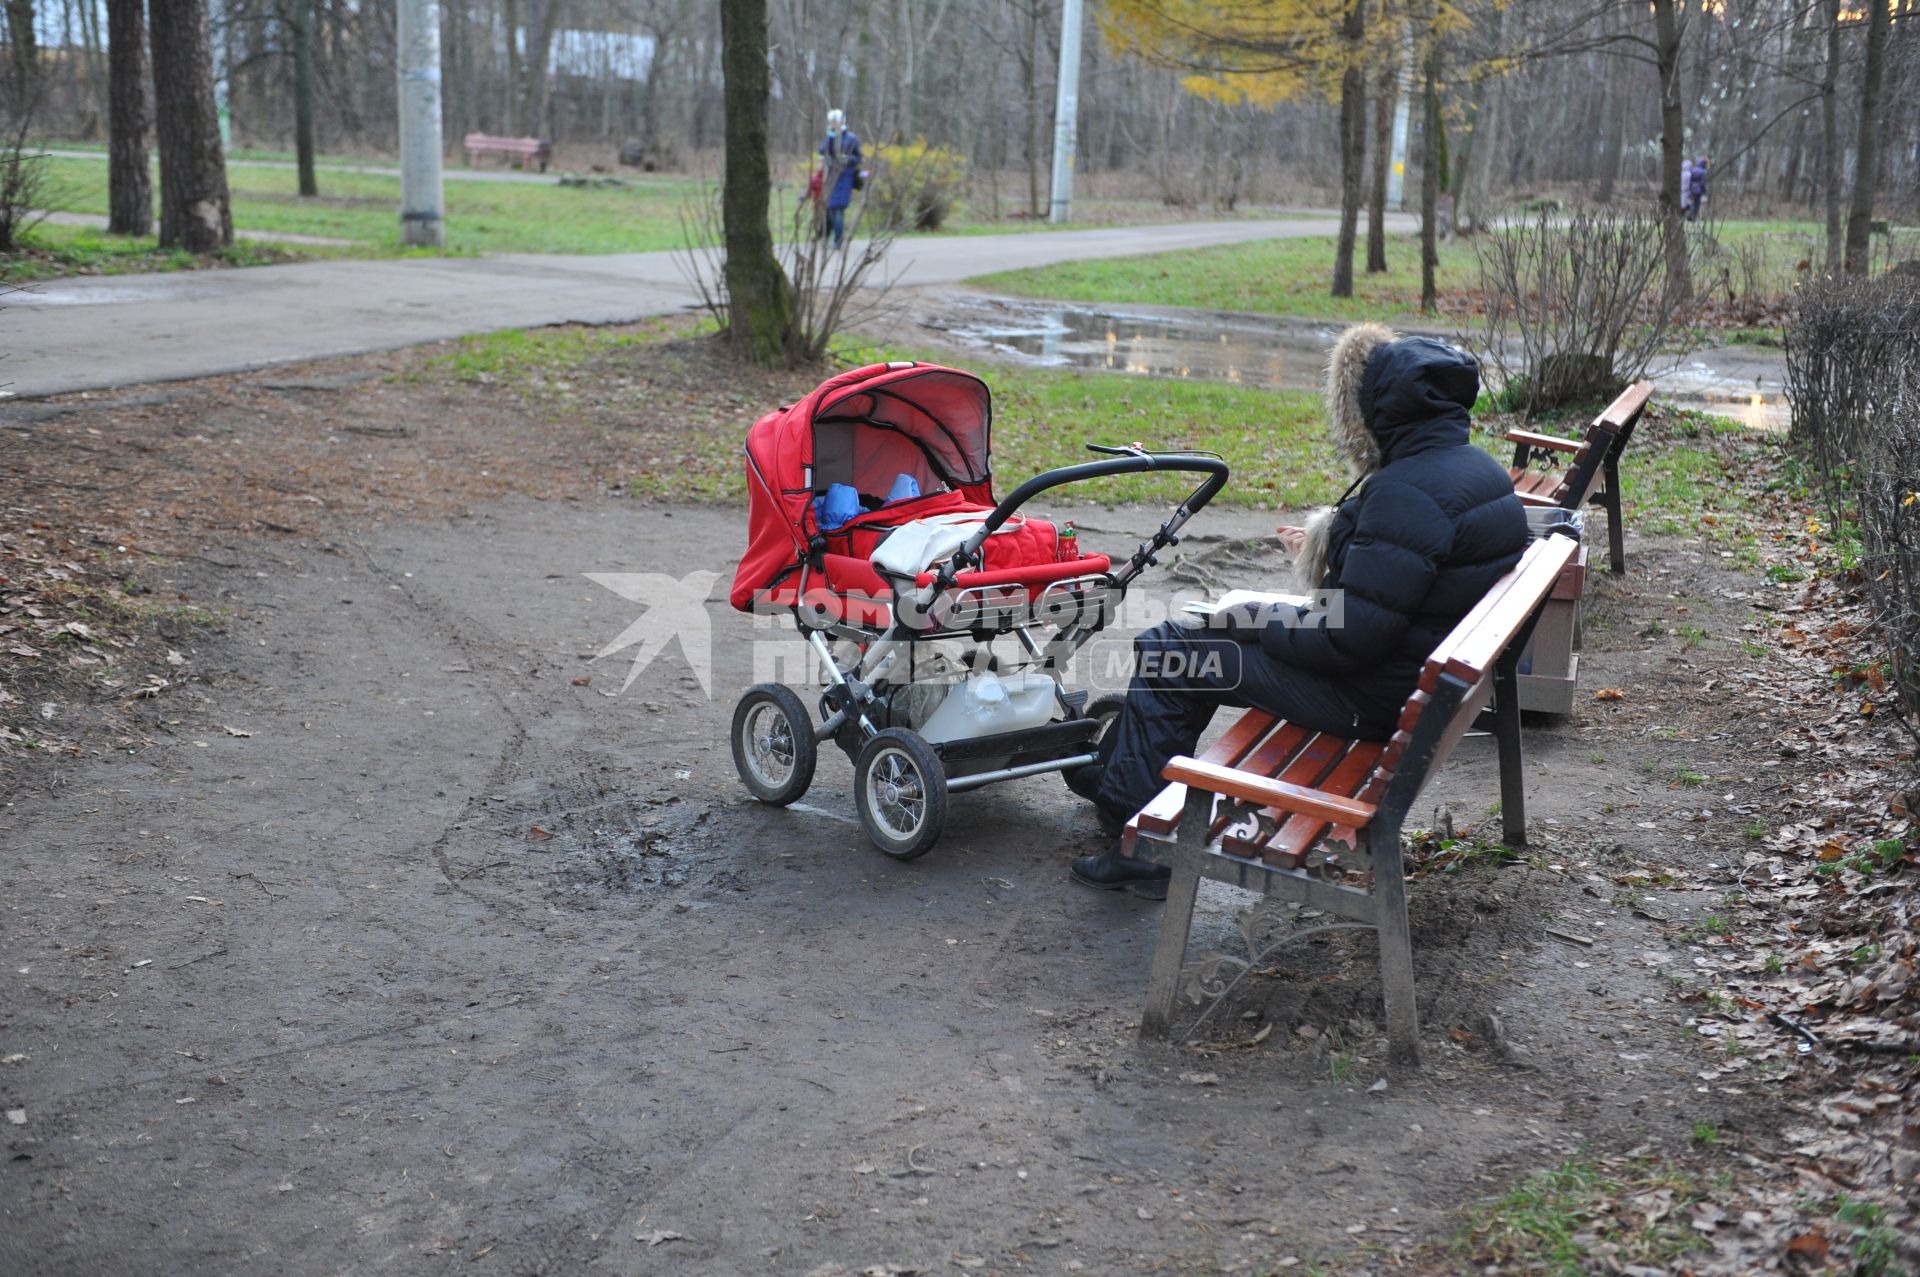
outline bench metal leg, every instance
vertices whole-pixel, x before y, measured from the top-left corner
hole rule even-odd
[[[1418,1025],[1410,929],[1398,826],[1370,831],[1370,844],[1374,851],[1374,894],[1390,1058],[1395,1064],[1414,1065],[1419,1064]]]
[[[1520,725],[1520,711],[1517,669],[1520,645],[1514,644],[1497,659],[1493,676],[1494,681],[1492,730],[1497,742],[1500,779],[1503,840],[1510,846],[1525,846],[1527,840]]]
[[[1610,454],[1605,463],[1605,487],[1598,496],[1608,514],[1608,525],[1610,568],[1612,574],[1620,575],[1625,573],[1624,550],[1624,528],[1621,508],[1620,483],[1617,459]]]
[[[1162,1038],[1169,1035],[1187,949],[1191,923],[1201,876],[1200,870],[1213,803],[1213,794],[1191,786],[1171,858],[1171,878],[1150,970],[1147,1006],[1141,1021],[1140,1036]]]

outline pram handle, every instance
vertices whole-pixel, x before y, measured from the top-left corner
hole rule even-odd
[[[981,546],[1023,505],[1041,492],[1060,486],[1120,474],[1160,471],[1203,473],[1208,477],[1179,505],[1151,542],[1143,542],[1130,561],[1113,574],[1115,582],[1121,588],[1153,561],[1158,550],[1176,542],[1179,529],[1226,485],[1230,474],[1228,464],[1220,457],[1180,452],[1152,453],[1136,447],[1120,449],[1089,444],[1093,450],[1120,454],[1110,459],[1063,467],[1041,473],[1023,483],[997,505],[984,523],[937,573],[933,594],[950,587],[954,575],[978,563]]]

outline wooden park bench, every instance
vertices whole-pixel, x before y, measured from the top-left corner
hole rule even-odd
[[[1169,863],[1173,877],[1153,962],[1142,1035],[1166,1036],[1173,1016],[1199,881],[1209,878],[1290,900],[1376,930],[1379,940],[1390,1052],[1397,1061],[1417,1062],[1418,1029],[1401,847],[1402,825],[1427,783],[1468,729],[1484,721],[1497,741],[1504,839],[1511,846],[1526,842],[1516,678],[1517,659],[1546,600],[1579,546],[1569,537],[1551,535],[1535,542],[1431,654],[1390,740],[1365,742],[1316,733],[1249,709],[1201,756],[1175,758],[1163,774],[1172,783],[1128,823],[1127,837],[1134,854]]]
[[[1595,503],[1608,512],[1610,568],[1614,574],[1624,573],[1624,542],[1619,461],[1653,392],[1652,384],[1645,380],[1633,383],[1597,416],[1579,441],[1520,429],[1508,430],[1504,440],[1515,445],[1514,459],[1509,471],[1521,500],[1531,505],[1549,505],[1578,510]],[[1574,454],[1563,470],[1531,470],[1528,464],[1536,450]]]
[[[480,133],[471,133],[465,136],[463,143],[470,163],[475,163],[482,157],[496,155],[510,161],[517,160],[523,171],[537,166],[540,172],[546,172],[552,157],[552,147],[548,141],[531,137],[513,138],[493,136]]]
[[[1530,507],[1580,510],[1595,503],[1607,511],[1612,572],[1624,572],[1624,545],[1618,461],[1653,392],[1650,381],[1633,383],[1595,418],[1579,441],[1518,429],[1507,432],[1506,441],[1515,444],[1514,464],[1510,469],[1517,495]],[[1518,697],[1522,710],[1562,714],[1571,712],[1578,673],[1581,601],[1583,597],[1587,554],[1584,546],[1558,583],[1537,624],[1530,650],[1523,655]],[[1535,451],[1573,454],[1562,471],[1529,469]]]

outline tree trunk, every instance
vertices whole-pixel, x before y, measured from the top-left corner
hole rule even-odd
[[[1839,273],[1842,258],[1843,238],[1841,175],[1839,152],[1837,106],[1837,82],[1841,53],[1840,0],[1826,0],[1825,9],[1827,21],[1827,56],[1821,86],[1822,123],[1822,149],[1821,180],[1824,204],[1826,245],[1825,266],[1829,274]]]
[[[1868,0],[1865,63],[1861,85],[1854,185],[1845,234],[1844,270],[1850,274],[1867,274],[1870,262],[1872,216],[1878,178],[1880,99],[1891,16],[1889,0]]]
[[[1685,226],[1680,211],[1680,186],[1685,144],[1679,70],[1681,51],[1680,31],[1675,10],[1676,0],[1652,0],[1656,37],[1656,55],[1661,87],[1661,143],[1662,175],[1659,204],[1665,226],[1666,298],[1670,304],[1691,301],[1692,291]]]
[[[724,272],[729,304],[729,338],[736,352],[760,364],[773,367],[786,359],[793,319],[793,302],[788,281],[774,251],[769,221],[770,177],[768,148],[769,52],[766,0],[720,0],[724,86],[725,146],[723,196]]]
[[[1398,89],[1393,58],[1389,52],[1381,69],[1374,108],[1373,155],[1368,215],[1367,273],[1387,272],[1384,220],[1390,161],[1392,122]]]
[[[507,79],[505,98],[506,112],[505,131],[508,136],[521,135],[520,95],[523,81],[519,8],[518,0],[503,0],[503,14],[506,31]]]
[[[312,29],[314,18],[314,0],[291,0],[291,21],[294,58],[294,96],[295,136],[299,195],[313,198],[319,194],[315,172],[313,98]]]
[[[1348,61],[1341,82],[1339,137],[1341,156],[1341,209],[1331,294],[1340,298],[1353,297],[1353,259],[1360,203],[1362,199],[1365,143],[1365,78],[1360,62],[1364,25],[1364,10],[1358,0],[1348,10],[1342,23],[1342,50]]]
[[[1424,64],[1423,89],[1423,135],[1425,152],[1422,166],[1421,211],[1422,309],[1429,314],[1437,308],[1437,214],[1441,163],[1445,148],[1439,88],[1441,53],[1438,39],[1431,37]]]
[[[521,117],[533,135],[550,140],[553,132],[550,117],[551,54],[553,39],[559,23],[562,0],[543,0],[536,29],[531,34],[525,68],[527,79]]]
[[[16,96],[23,109],[34,100],[33,91],[38,69],[37,43],[33,0],[6,0],[6,6],[10,54],[17,86]]]
[[[206,0],[166,0],[151,7],[150,28],[161,183],[160,245],[204,254],[232,244],[233,237],[229,195],[220,136],[207,23]]]
[[[143,0],[108,0],[107,15],[109,34],[109,232],[143,237],[153,231],[153,204],[150,147],[151,120],[148,105],[147,42]]]
[[[1039,161],[1041,145],[1040,65],[1042,52],[1041,29],[1037,0],[1032,0],[1028,9],[1028,37],[1027,56],[1024,62],[1027,118],[1026,166],[1029,196],[1029,218],[1038,220],[1043,214]]]
[[[1622,87],[1603,58],[1602,62],[1603,100],[1596,194],[1596,203],[1607,204],[1612,202],[1620,168],[1623,148],[1624,116]],[[1618,32],[1618,20],[1616,14],[1610,10],[1606,28],[1610,35]]]

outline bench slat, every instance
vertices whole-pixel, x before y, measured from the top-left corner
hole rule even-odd
[[[1600,415],[1599,420],[1611,425],[1617,433],[1624,433],[1636,422],[1650,400],[1654,387],[1650,381],[1642,380],[1631,385],[1616,398]]]
[[[1362,802],[1192,759],[1175,758],[1163,773],[1170,779],[1198,785],[1210,791],[1282,810],[1355,825],[1366,825],[1375,813],[1375,804]]]
[[[1511,443],[1524,443],[1531,447],[1545,448],[1557,451],[1573,452],[1579,448],[1581,440],[1539,433],[1523,429],[1515,428],[1508,431],[1504,437],[1505,441]]]
[[[1348,742],[1346,753],[1318,785],[1323,791],[1340,796],[1353,796],[1368,781],[1385,747],[1384,743],[1375,741]],[[1291,868],[1299,865],[1306,853],[1330,827],[1327,822],[1307,815],[1294,814],[1289,816],[1266,846],[1264,857],[1268,862]]]
[[[1505,648],[1536,607],[1549,594],[1578,549],[1578,544],[1568,537],[1550,536],[1531,545],[1516,572],[1514,585],[1503,596],[1499,604],[1453,646],[1446,660],[1446,672],[1471,685],[1486,675],[1499,653]]]
[[[1248,710],[1219,738],[1199,755],[1202,761],[1215,764],[1233,764],[1239,762],[1276,722],[1273,716],[1257,710]],[[1172,833],[1178,826],[1184,809],[1186,793],[1184,784],[1169,784],[1129,822],[1129,829],[1158,834]]]
[[[1517,572],[1511,570],[1500,578],[1431,653],[1423,668],[1417,687],[1419,691],[1430,693],[1437,689],[1439,676],[1444,671],[1455,648],[1480,625],[1484,618],[1496,609],[1518,580]]]
[[[1251,755],[1242,769],[1261,775],[1274,775],[1279,782],[1315,788],[1322,777],[1343,753],[1349,741],[1301,729],[1303,743],[1284,768],[1255,766]],[[1223,842],[1233,853],[1259,859],[1262,843],[1256,839],[1229,837]],[[1220,836],[1228,826],[1228,820],[1216,814],[1208,838]],[[1275,826],[1288,817],[1286,812],[1269,812]]]

